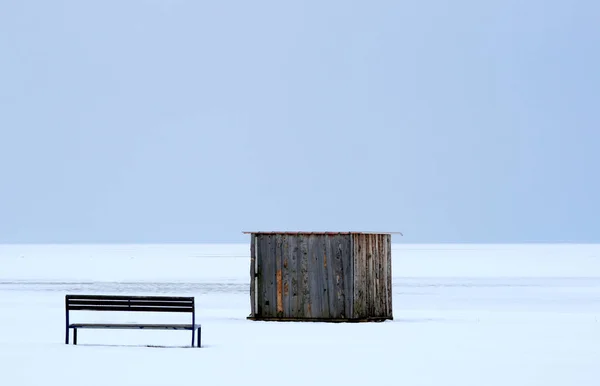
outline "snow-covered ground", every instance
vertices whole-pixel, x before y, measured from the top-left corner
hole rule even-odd
[[[249,322],[249,245],[0,245],[0,385],[9,385],[229,385],[579,385],[600,385],[600,245],[393,245],[394,322],[363,324]],[[64,295],[68,293],[155,294],[195,296],[203,334],[203,349],[189,349],[191,333],[182,331],[80,330],[78,346],[64,345]],[[187,316],[73,312],[71,321],[154,321],[158,318],[186,322]]]

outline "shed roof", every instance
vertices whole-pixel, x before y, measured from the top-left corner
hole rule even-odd
[[[404,235],[400,232],[393,232],[361,231],[302,231],[243,231],[244,234],[274,234],[297,235],[301,234],[322,235],[329,235],[352,234],[398,234],[402,236]]]

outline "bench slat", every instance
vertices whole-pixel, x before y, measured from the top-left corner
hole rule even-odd
[[[92,323],[78,323],[69,325],[69,328],[86,329],[95,329],[93,328],[102,329],[162,329],[185,330],[190,330],[198,328],[202,326],[198,324],[193,325],[191,324],[114,324]]]
[[[145,300],[168,301],[193,301],[195,297],[184,297],[162,296],[136,296],[114,295],[77,295],[71,294],[66,296],[67,300],[75,299],[90,300],[126,300],[130,299],[135,300]]]
[[[105,306],[101,305],[74,305],[68,307],[68,310],[77,310],[100,311],[113,311],[136,312],[170,312],[191,313],[195,310],[190,307],[176,307],[178,306],[168,307],[144,306],[137,306],[133,307],[125,306],[119,306],[109,305]]]
[[[117,306],[171,306],[187,307],[192,308],[195,304],[191,301],[157,301],[135,300],[85,300],[78,299],[74,300],[68,300],[68,307],[79,305],[89,305],[108,306],[112,305]]]

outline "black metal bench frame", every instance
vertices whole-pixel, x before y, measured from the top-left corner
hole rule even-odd
[[[197,347],[201,347],[201,324],[196,324],[195,305],[194,297],[148,296],[94,295],[65,295],[66,329],[65,344],[69,344],[69,330],[73,328],[73,344],[77,345],[77,329],[149,329],[172,330],[192,330],[192,347],[194,347],[195,335],[197,331]],[[191,313],[192,319],[190,324],[130,324],[108,323],[69,323],[70,311],[110,311],[133,312],[158,312],[181,313]]]

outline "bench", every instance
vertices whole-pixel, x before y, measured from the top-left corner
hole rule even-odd
[[[145,296],[120,296],[98,295],[65,295],[66,319],[66,331],[65,344],[69,344],[69,330],[73,328],[73,344],[77,345],[77,329],[149,329],[172,330],[192,330],[192,348],[194,344],[195,336],[197,330],[197,347],[201,347],[201,325],[195,323],[195,312],[194,297]],[[96,323],[69,323],[70,311],[98,311],[149,312],[191,313],[191,324],[140,324]]]

